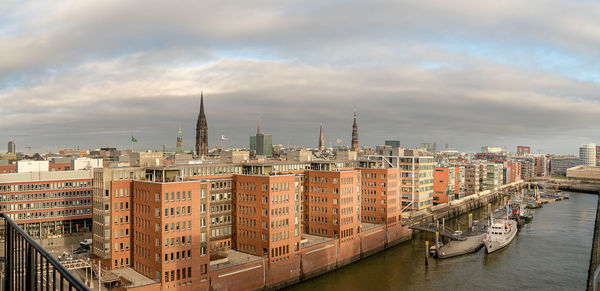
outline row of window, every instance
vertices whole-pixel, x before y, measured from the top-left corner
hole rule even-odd
[[[61,208],[76,207],[87,206],[91,205],[92,201],[91,199],[83,199],[79,200],[68,200],[45,202],[26,203],[12,204],[4,204],[0,205],[0,211],[9,211],[32,210],[53,208]]]
[[[92,215],[92,208],[85,208],[83,209],[71,209],[54,211],[38,212],[13,213],[7,213],[11,219],[16,221],[19,220],[24,220],[39,219],[61,217],[77,216],[86,215]]]
[[[210,235],[211,239],[217,237],[225,235],[230,235],[232,234],[232,230],[231,226],[226,227],[216,228],[211,228],[210,231]]]
[[[176,270],[168,271],[164,273],[164,282],[168,282],[172,281],[181,280],[192,277],[192,271],[191,267]],[[202,269],[201,273],[204,274],[206,273],[206,264],[202,265]]]
[[[63,189],[76,188],[92,188],[92,181],[90,180],[88,181],[60,182],[46,183],[34,183],[22,184],[4,185],[0,185],[0,193],[17,192],[31,191],[46,190]]]
[[[211,226],[219,224],[229,224],[232,222],[231,215],[227,215],[229,216],[225,216],[211,217]]]
[[[167,253],[164,254],[164,263],[166,264],[170,262],[176,262],[182,260],[191,259],[192,254],[191,250],[184,250],[179,252],[180,251],[175,252]],[[157,254],[157,263],[159,260],[159,254]]]
[[[178,207],[164,208],[164,217],[169,217],[169,216],[173,217],[178,216],[176,217],[182,216],[186,216],[186,207],[187,209],[187,215],[191,215],[191,206],[180,206],[182,207]],[[160,217],[160,212],[158,208],[156,210],[156,217]],[[202,209],[206,209],[206,204],[202,204],[201,211],[203,213]]]
[[[165,223],[164,226],[164,232],[167,233],[170,231],[170,232],[191,230],[191,220],[189,221],[187,221],[187,230],[186,227],[186,221],[178,222]],[[170,224],[170,229],[169,227]]]
[[[37,200],[60,199],[91,196],[93,191],[89,190],[79,190],[77,191],[70,191],[52,192],[36,193],[32,193],[4,195],[0,195],[0,202],[5,202],[26,201]]]
[[[211,216],[216,213],[222,212],[226,212],[231,211],[231,204],[225,204],[221,205],[215,205],[210,207],[211,212]]]

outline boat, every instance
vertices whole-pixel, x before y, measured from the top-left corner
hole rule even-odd
[[[532,201],[534,202],[530,202],[527,204],[527,208],[531,209],[535,209],[540,208],[544,205],[540,202],[542,201]]]
[[[523,201],[519,199],[520,200],[513,200],[510,204],[511,214],[509,218],[517,221],[517,224],[519,228],[523,226],[526,222],[527,223],[531,222],[533,218],[533,214],[531,214],[528,208],[528,204]]]
[[[508,218],[508,209],[506,219],[500,219],[490,218],[490,225],[484,238],[483,241],[487,251],[487,253],[491,253],[505,247],[513,240],[517,233],[517,221]]]

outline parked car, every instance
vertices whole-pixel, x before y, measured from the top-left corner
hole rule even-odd
[[[73,254],[80,254],[87,253],[88,249],[87,249],[83,247],[79,247],[79,248],[73,251]]]

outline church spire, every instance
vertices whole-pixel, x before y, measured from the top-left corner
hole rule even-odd
[[[208,154],[208,132],[206,117],[204,111],[203,96],[203,92],[201,92],[201,96],[200,109],[197,121],[196,130],[196,152],[198,156],[203,156]]]
[[[182,131],[181,127],[179,127],[177,140],[176,145],[177,148],[183,148]]]
[[[358,137],[358,133],[357,120],[356,109],[354,112],[354,118],[353,124],[352,135],[351,150],[358,152],[360,151]]]
[[[320,126],[320,130],[319,141],[318,150],[321,151],[325,151],[324,138],[323,131],[323,127],[321,122]]]

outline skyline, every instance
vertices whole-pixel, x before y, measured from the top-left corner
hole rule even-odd
[[[446,143],[457,150],[474,152],[484,145],[503,146],[512,151],[518,145],[531,145],[533,152],[575,154],[581,144],[600,141],[596,130],[600,82],[599,23],[600,4],[583,1],[573,2],[509,1],[484,7],[473,0],[450,4],[440,1],[369,2],[319,3],[291,2],[275,6],[269,1],[252,3],[192,2],[168,6],[146,2],[142,11],[136,3],[122,3],[117,1],[44,3],[7,1],[0,5],[0,120],[0,142],[15,141],[20,152],[27,146],[55,149],[72,147],[93,148],[112,145],[128,148],[131,133],[140,141],[135,148],[174,147],[178,128],[182,127],[185,148],[193,148],[194,126],[201,91],[204,91],[210,146],[218,144],[221,133],[230,137],[226,145],[247,146],[259,115],[264,131],[273,135],[273,143],[317,146],[319,125],[322,121],[326,147],[340,137],[345,145],[350,146],[352,111],[357,108],[360,146],[376,146],[391,138],[411,147],[423,142],[437,142],[440,148]]]

